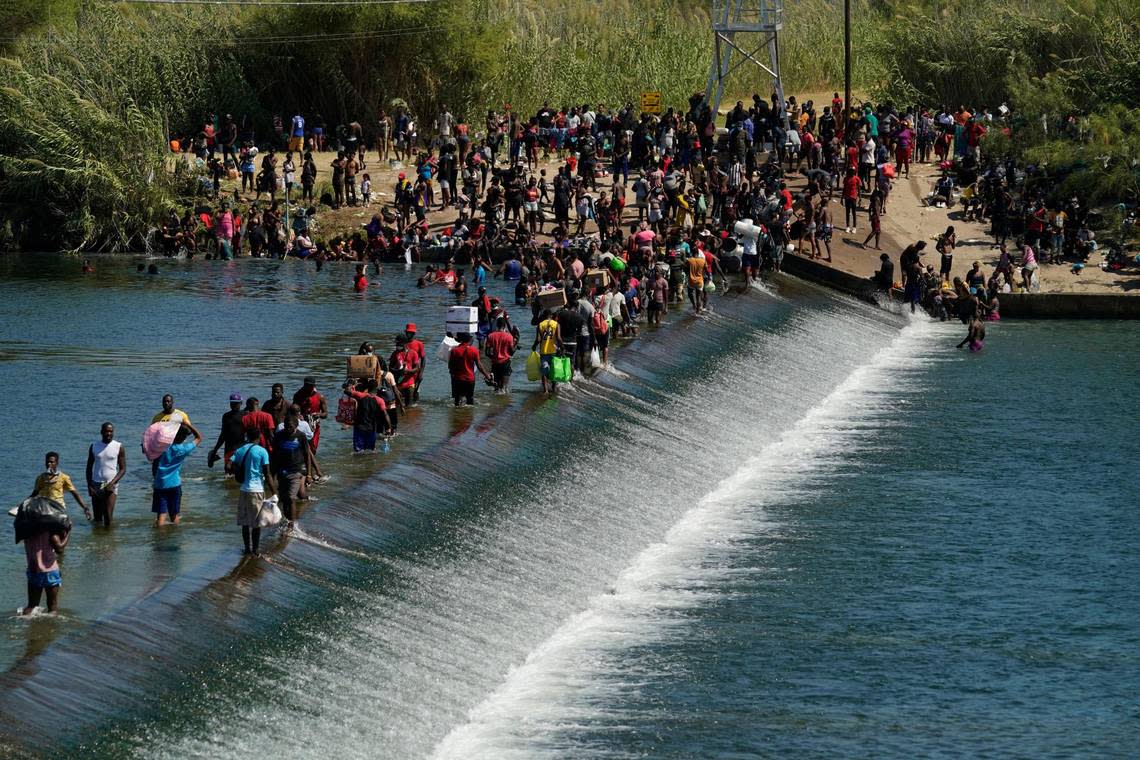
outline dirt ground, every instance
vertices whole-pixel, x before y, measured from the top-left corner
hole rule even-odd
[[[833,266],[858,276],[869,277],[879,268],[879,255],[885,251],[895,260],[897,273],[898,256],[907,245],[923,239],[929,241],[922,262],[939,267],[939,256],[934,249],[934,241],[950,224],[955,227],[958,243],[955,250],[952,276],[964,276],[976,259],[988,274],[997,263],[1000,253],[988,231],[988,222],[963,221],[961,208],[939,208],[925,205],[922,200],[931,190],[939,175],[938,169],[930,164],[913,164],[910,179],[896,180],[882,222],[881,251],[861,246],[869,231],[869,221],[864,210],[860,212],[858,232],[846,235],[838,225],[832,242]],[[1103,254],[1095,252],[1080,275],[1072,274],[1070,265],[1040,265],[1041,293],[1111,293],[1140,295],[1140,271],[1109,272],[1099,268]],[[844,212],[840,200],[834,199],[832,215],[836,225],[841,224]],[[793,188],[804,184],[798,177],[789,182]],[[1013,240],[1008,239],[1007,248],[1015,255]]]

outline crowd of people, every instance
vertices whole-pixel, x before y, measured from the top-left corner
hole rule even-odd
[[[1066,229],[1082,220],[1075,208],[1064,210],[1058,233],[1046,234],[1058,221],[1031,203],[1030,219],[1046,219],[1017,239],[1017,263],[1005,247],[1014,208],[1003,201],[1014,183],[1011,168],[985,164],[979,141],[1006,116],[958,111],[845,105],[837,94],[829,104],[760,98],[735,104],[720,127],[701,97],[694,94],[687,109],[654,114],[588,105],[541,109],[527,118],[505,107],[473,125],[442,106],[423,141],[411,113],[380,114],[372,141],[356,121],[330,133],[322,118],[297,115],[261,151],[265,181],[251,178],[254,203],[243,215],[230,203],[171,216],[158,233],[166,250],[202,248],[201,224],[210,229],[210,256],[292,256],[313,261],[319,271],[331,259],[356,261],[353,289],[367,290],[369,269],[391,260],[413,262],[430,249],[442,262],[426,266],[418,286],[444,288],[469,315],[469,324],[448,334],[436,355],[448,372],[455,406],[473,404],[480,377],[499,394],[509,391],[515,354],[529,347],[526,375],[547,393],[608,362],[613,338],[635,338],[645,323],[656,327],[671,310],[688,308],[699,317],[731,274],[747,287],[765,270],[778,271],[788,250],[831,260],[832,201],[842,202],[845,231],[855,232],[866,214],[870,242],[880,245],[878,218],[887,211],[893,178],[908,176],[913,162],[955,160],[944,176],[973,179],[966,212],[992,218],[1001,261],[988,275],[977,261],[962,277],[953,272],[954,228],[938,237],[939,272],[923,262],[925,240],[908,247],[899,258],[899,281],[888,253],[874,279],[885,291],[900,287],[907,302],[943,318],[958,317],[970,326],[965,344],[981,349],[986,321],[998,318],[998,296],[1017,285],[1016,265],[1026,288],[1034,282],[1035,248],[1078,251],[1093,238]],[[220,462],[241,484],[236,513],[245,552],[256,555],[272,496],[285,521],[295,520],[310,488],[322,481],[317,449],[330,406],[310,376],[289,401],[278,383],[265,401],[233,394],[206,463]],[[417,403],[429,355],[410,322],[386,358],[366,342],[350,362],[334,418],[351,431],[353,452],[387,449],[405,411]],[[152,463],[152,507],[157,527],[181,522],[181,464],[203,444],[203,435],[168,394],[152,423],[178,423],[174,440]],[[410,171],[399,171],[389,201],[350,237],[314,241],[312,212],[320,206],[369,201],[371,180],[358,193],[355,184],[370,151],[374,145],[378,161],[407,160]],[[90,450],[85,483],[96,523],[110,527],[127,455],[109,422]],[[186,146],[212,167],[212,189],[222,196],[219,170],[235,165],[246,185],[249,158],[259,144],[248,125],[226,117],[218,128],[204,129]],[[58,605],[59,555],[69,537],[48,531],[27,539],[29,612],[46,589],[50,610]],[[51,453],[32,494],[60,504],[68,491],[88,511],[82,496]],[[534,339],[526,343],[519,323],[485,287],[495,277],[513,284],[513,307],[528,315]],[[335,150],[332,197],[313,200],[314,154]],[[284,199],[276,198],[278,168],[287,189],[297,180],[293,155],[301,156],[301,198],[286,230]],[[451,215],[433,230],[427,215],[438,210]],[[468,271],[477,296],[469,302]],[[256,203],[267,192],[268,208]]]

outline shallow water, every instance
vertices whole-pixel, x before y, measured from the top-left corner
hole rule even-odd
[[[5,622],[8,673],[0,704],[6,734],[41,750],[100,756],[235,757],[249,752],[360,757],[719,757],[763,755],[1122,755],[1136,744],[1138,598],[1129,588],[1136,557],[1135,410],[1113,390],[1137,387],[1140,359],[1129,326],[1105,323],[1002,323],[979,356],[954,351],[958,326],[912,323],[786,279],[763,292],[717,298],[708,319],[673,318],[667,330],[614,352],[615,368],[546,401],[517,373],[510,398],[481,397],[477,410],[448,410],[444,375],[430,372],[424,407],[386,457],[347,457],[346,433],[322,438],[322,461],[335,475],[292,538],[275,543],[262,562],[239,562],[230,491],[198,460],[190,464],[186,525],[159,535],[149,526],[144,480],[120,501],[121,525],[108,534],[81,527],[67,556],[62,619]],[[50,383],[54,406],[0,442],[9,501],[27,494],[44,447],[60,447],[66,471],[81,477],[86,432],[111,414],[124,441],[134,441],[167,389],[211,437],[230,390],[249,392],[314,372],[331,389],[347,352],[414,319],[438,340],[445,296],[417,291],[397,272],[361,299],[347,293],[348,267],[327,277],[269,262],[167,266],[159,279],[101,270],[93,279],[72,275],[74,260],[3,261],[0,381],[13,386]],[[22,552],[13,548],[1,561],[14,609],[22,600]],[[55,301],[74,315],[51,326],[38,322]]]

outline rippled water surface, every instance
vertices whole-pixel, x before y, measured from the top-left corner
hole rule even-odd
[[[1130,756],[1140,737],[1140,596],[1132,588],[1137,568],[1136,406],[1140,359],[1132,326],[1118,323],[1002,323],[978,356],[957,352],[958,326],[914,323],[785,279],[764,291],[718,296],[708,318],[673,317],[666,329],[614,351],[615,366],[547,401],[517,372],[510,397],[481,396],[476,410],[450,410],[442,368],[430,369],[424,400],[387,456],[350,457],[347,433],[329,427],[321,458],[333,475],[291,539],[272,537],[262,561],[242,562],[232,512],[236,492],[198,458],[187,466],[186,524],[161,534],[150,527],[146,471],[134,456],[112,533],[80,525],[64,563],[64,613],[55,619],[3,620],[0,728],[13,745],[48,754],[231,757],[262,754],[363,757]],[[348,292],[348,267],[321,273],[271,262],[164,264],[158,278],[135,274],[133,262],[100,263],[95,276],[78,276],[74,259],[0,260],[0,382],[24,399],[0,444],[5,504],[26,495],[48,447],[61,450],[64,470],[81,479],[86,446],[105,417],[116,422],[129,451],[167,390],[212,440],[229,392],[264,393],[279,379],[292,391],[305,373],[334,389],[346,355],[367,337],[384,346],[407,319],[418,321],[432,351],[441,334],[444,293],[415,290],[412,275],[390,271],[363,297]],[[0,558],[9,610],[23,603],[22,550],[14,546]]]

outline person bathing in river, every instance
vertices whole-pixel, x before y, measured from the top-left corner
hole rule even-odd
[[[984,346],[985,334],[986,330],[984,322],[980,318],[976,317],[970,321],[967,335],[956,347],[959,349],[968,344],[971,352],[976,352],[981,351]]]

